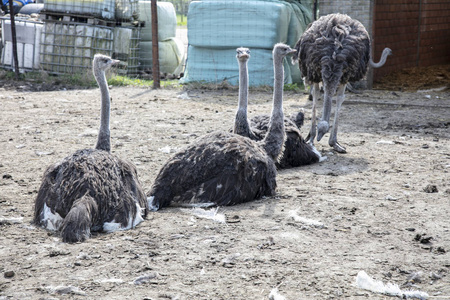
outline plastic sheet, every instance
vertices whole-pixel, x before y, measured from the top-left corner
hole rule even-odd
[[[200,82],[218,84],[225,81],[232,85],[238,85],[239,75],[239,68],[236,56],[236,48],[226,49],[215,49],[189,46],[188,51],[188,60],[186,68],[185,75],[181,80],[182,83],[196,82]],[[273,68],[272,49],[258,49],[256,48],[251,50],[251,57],[248,62],[249,78],[249,86],[258,86],[265,85],[272,86],[274,81]],[[290,60],[284,59],[285,81],[286,84],[292,83],[289,64]]]
[[[288,38],[287,34],[291,16],[291,12],[287,6],[280,2],[252,1],[244,1],[195,1],[190,4],[188,16],[188,36],[189,44],[198,47],[225,48],[245,46],[243,47],[270,49],[277,43],[286,43]]]

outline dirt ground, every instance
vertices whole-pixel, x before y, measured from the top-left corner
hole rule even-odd
[[[217,213],[226,215],[226,223],[200,217],[190,209],[168,208],[152,214],[135,229],[109,234],[97,233],[84,243],[64,244],[56,234],[31,225],[34,201],[45,168],[79,149],[94,146],[99,122],[99,93],[98,89],[33,92],[26,85],[0,89],[0,119],[0,299],[269,299],[269,294],[275,286],[286,299],[384,299],[391,298],[358,288],[354,283],[358,272],[363,271],[375,279],[399,285],[402,290],[420,290],[429,294],[431,299],[450,299],[450,91],[401,92],[397,89],[365,91],[361,94],[348,94],[342,109],[339,140],[348,150],[347,154],[333,153],[327,143],[328,135],[316,146],[329,159],[314,165],[279,171],[277,196],[232,207],[219,207]],[[111,89],[112,103],[111,127],[113,152],[132,161],[137,167],[141,182],[148,192],[159,169],[172,153],[207,132],[231,128],[237,101],[237,90],[189,90],[176,89],[156,90],[128,87]],[[304,109],[307,119],[302,131],[306,137],[312,104],[303,93],[286,92],[284,107],[286,115]],[[270,112],[272,95],[270,91],[250,91],[249,115]]]

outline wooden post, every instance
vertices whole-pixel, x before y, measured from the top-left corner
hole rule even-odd
[[[316,21],[317,20],[317,16],[318,6],[317,0],[315,0],[313,4],[313,21]]]
[[[19,77],[19,67],[18,63],[17,46],[16,30],[15,25],[15,19],[14,14],[13,1],[11,0],[9,2],[10,19],[11,23],[11,33],[12,41],[14,66],[15,74],[15,78],[18,79]]]
[[[157,0],[151,0],[151,8],[152,30],[152,56],[153,62],[152,67],[153,81],[153,88],[158,89],[156,88],[160,88],[160,75],[159,60],[158,37],[158,28],[157,5]]]

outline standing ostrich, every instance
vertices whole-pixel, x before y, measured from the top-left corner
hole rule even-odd
[[[177,206],[190,206],[233,205],[246,202],[266,196],[274,195],[276,187],[276,169],[275,162],[281,152],[284,140],[284,118],[282,105],[284,72],[282,62],[285,56],[296,51],[283,44],[276,44],[273,50],[275,82],[272,113],[268,132],[264,139],[258,142],[236,134],[227,132],[217,132],[206,135],[198,139],[169,159],[162,168],[156,178],[151,190],[148,194],[149,206],[151,210],[157,210],[170,205]]]
[[[316,128],[318,142],[328,132],[333,94],[337,93],[336,107],[333,128],[329,140],[329,144],[336,152],[345,153],[346,149],[338,143],[337,136],[340,108],[344,100],[345,87],[348,82],[354,82],[362,79],[366,74],[370,59],[370,41],[368,33],[360,22],[342,14],[332,14],[322,17],[313,23],[302,35],[296,45],[297,55],[294,60],[299,60],[299,66],[306,84],[313,85],[312,125],[308,138],[312,144],[316,136]],[[323,82],[324,94],[324,101],[322,118],[316,127],[316,106],[320,91],[319,92],[319,82]],[[386,56],[390,53],[390,49],[385,49],[381,63],[371,64],[376,66],[386,61]]]
[[[248,94],[248,72],[247,63],[250,56],[250,50],[247,48],[236,48],[237,55],[236,56],[239,66],[239,97],[238,108],[236,114],[234,128],[234,133],[244,136],[257,141],[264,139],[265,135],[267,134],[270,115],[259,115],[252,118],[250,123],[247,116]],[[288,118],[284,117],[284,122],[286,138],[281,156],[276,162],[277,168],[288,168],[301,166],[317,162],[323,159],[314,146],[307,143],[303,139],[299,130],[303,123],[303,113],[299,112],[294,118],[295,122]]]
[[[109,232],[130,229],[140,223],[147,216],[148,204],[145,194],[138,179],[136,168],[130,162],[121,159],[111,153],[109,120],[110,116],[110,96],[104,72],[119,61],[97,53],[93,60],[93,71],[101,92],[101,121],[96,148],[79,150],[72,155],[67,157],[61,162],[48,167],[45,173],[35,202],[34,223],[47,229],[61,231],[62,241],[71,243],[83,241],[89,237],[91,231],[102,231]]]

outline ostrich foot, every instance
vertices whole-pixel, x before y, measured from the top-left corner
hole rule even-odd
[[[337,142],[336,141],[333,145],[329,145],[332,146],[335,151],[339,153],[347,153],[346,148],[342,146]]]

